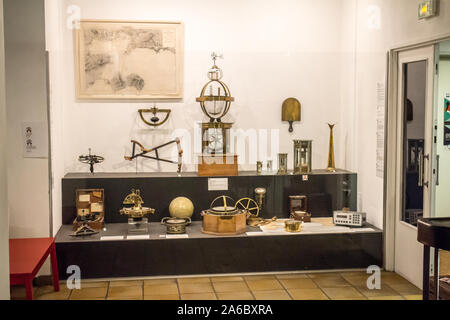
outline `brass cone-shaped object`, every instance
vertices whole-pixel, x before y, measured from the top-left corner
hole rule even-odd
[[[335,124],[328,124],[328,125],[330,129],[330,138],[329,149],[328,164],[327,171],[330,172],[336,172],[335,164],[334,145],[334,139],[333,130],[335,126]]]

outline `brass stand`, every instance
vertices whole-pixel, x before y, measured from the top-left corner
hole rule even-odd
[[[329,149],[328,164],[327,171],[330,172],[336,172],[335,164],[334,145],[334,141],[333,130],[335,126],[335,124],[328,124],[328,125],[330,129],[330,138]]]

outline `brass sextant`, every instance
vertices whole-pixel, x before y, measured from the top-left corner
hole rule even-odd
[[[145,207],[141,207],[144,202],[140,194],[140,190],[136,190],[132,189],[131,194],[127,195],[127,196],[123,202],[124,205],[131,205],[131,207],[125,207],[120,210],[121,215],[126,215],[133,219],[141,219],[145,216],[149,214],[155,214],[155,209]]]

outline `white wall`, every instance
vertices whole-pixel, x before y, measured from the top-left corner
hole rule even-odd
[[[49,236],[49,208],[48,159],[23,159],[22,138],[22,121],[47,121],[47,100],[45,42],[44,8],[43,0],[4,0],[5,17],[6,79],[7,131],[8,141],[6,154],[8,169],[8,186],[10,221],[10,234],[11,238],[30,237],[42,237]]]
[[[9,223],[7,189],[6,160],[5,156],[6,148],[6,116],[5,93],[5,75],[4,52],[3,0],[0,0],[0,262],[0,300],[6,300],[10,299],[9,262]]]
[[[450,190],[450,146],[443,146],[443,135],[444,131],[443,126],[444,118],[443,109],[444,105],[443,105],[446,94],[450,94],[450,58],[442,58],[439,64],[439,87],[437,113],[437,121],[438,125],[437,136],[437,153],[440,157],[440,161],[439,186],[436,186],[436,199],[435,210],[436,216],[446,217],[450,216],[450,198],[448,195],[448,190]],[[450,42],[445,46],[440,47],[442,53],[450,54]]]
[[[183,1],[133,0],[124,5],[123,1],[99,0],[95,1],[77,0],[59,2],[48,0],[49,10],[56,10],[60,16],[51,22],[64,27],[60,33],[57,28],[48,28],[48,36],[54,50],[53,69],[55,76],[53,86],[60,88],[54,91],[54,138],[60,142],[53,142],[55,173],[55,192],[59,187],[60,179],[67,172],[86,172],[88,168],[77,163],[76,158],[90,147],[97,153],[105,156],[108,161],[97,167],[97,171],[116,172],[135,172],[135,165],[123,161],[123,156],[130,151],[129,139],[136,138],[150,146],[168,139],[173,129],[185,128],[192,132],[195,122],[203,118],[195,99],[205,81],[205,72],[210,66],[209,53],[216,50],[224,53],[226,60],[219,61],[236,102],[231,109],[236,128],[280,128],[280,151],[289,152],[292,164],[292,138],[309,138],[314,140],[314,168],[324,168],[327,158],[328,131],[325,122],[339,122],[336,132],[336,155],[338,166],[359,172],[360,208],[368,213],[368,221],[379,227],[383,227],[383,179],[376,177],[376,127],[377,83],[384,82],[386,77],[386,52],[397,45],[416,42],[450,31],[450,2],[441,0],[439,17],[424,21],[417,21],[417,1],[405,0],[279,1],[275,7],[272,1]],[[81,7],[81,18],[102,19],[180,20],[185,23],[185,99],[179,103],[159,104],[164,107],[172,107],[174,112],[170,121],[163,129],[151,130],[144,127],[137,118],[137,108],[152,105],[148,103],[76,102],[74,93],[73,40],[72,31],[65,28],[67,7],[73,4]],[[288,134],[286,125],[280,123],[280,106],[284,98],[295,95],[303,104],[303,122],[296,126],[294,135]],[[139,162],[139,171],[174,171],[173,166],[165,165],[159,168],[151,161]],[[380,28],[369,28],[369,6],[378,6],[380,13]],[[57,230],[60,202],[58,191],[54,200],[55,212],[55,228]],[[254,169],[254,164],[248,164],[240,169]],[[188,165],[185,170],[194,170],[196,166]]]
[[[358,189],[361,196],[361,203],[363,210],[368,212],[368,220],[380,228],[383,224],[383,179],[376,177],[376,114],[377,99],[376,90],[378,82],[384,82],[386,75],[386,54],[388,50],[400,45],[419,42],[429,38],[450,32],[450,1],[440,1],[440,16],[428,20],[418,21],[417,16],[417,11],[419,0],[357,0],[357,19],[356,63],[357,73],[355,81],[357,86],[355,102],[356,135],[359,139],[352,151],[357,154]],[[380,29],[369,29],[368,24],[368,7],[375,4],[381,11]]]
[[[225,60],[219,62],[225,73],[224,79],[236,100],[231,109],[231,117],[237,129],[280,129],[280,152],[290,152],[289,164],[292,168],[292,138],[313,139],[313,168],[325,168],[327,164],[329,130],[326,122],[336,122],[336,158],[338,167],[347,167],[347,155],[351,154],[348,140],[348,118],[340,112],[342,79],[352,80],[340,63],[353,58],[353,39],[342,35],[341,28],[351,29],[347,20],[342,19],[343,2],[334,0],[306,1],[281,0],[275,7],[272,1],[180,1],[140,0],[122,1],[100,0],[70,0],[59,2],[47,0],[47,10],[54,12],[48,20],[53,27],[47,27],[47,45],[54,51],[51,63],[52,91],[58,98],[52,97],[52,122],[53,138],[60,140],[52,142],[53,162],[58,168],[54,173],[54,229],[59,227],[60,203],[58,185],[63,175],[69,172],[87,172],[90,168],[77,162],[77,157],[91,147],[95,153],[105,156],[106,161],[95,168],[99,172],[135,172],[136,164],[125,161],[123,156],[131,151],[130,139],[137,139],[149,146],[168,141],[174,129],[185,129],[192,134],[197,122],[203,119],[200,107],[195,100],[206,81],[206,72],[211,67],[210,52],[215,51],[223,52]],[[159,129],[148,129],[139,121],[137,110],[153,103],[131,102],[77,102],[75,98],[73,32],[66,27],[68,5],[79,5],[83,19],[142,20],[165,20],[182,21],[185,26],[185,69],[184,100],[176,103],[158,103],[158,106],[173,108],[173,114],[167,125]],[[303,122],[295,126],[295,134],[289,134],[287,124],[281,124],[281,103],[290,96],[298,97],[303,106]],[[145,172],[177,170],[173,165],[157,165],[154,161],[139,160],[139,170]],[[185,154],[185,171],[195,171],[193,151]],[[241,165],[241,170],[255,170],[255,163]],[[162,156],[171,155],[170,147]],[[183,148],[189,150],[185,139]],[[352,11],[346,13],[351,17]]]

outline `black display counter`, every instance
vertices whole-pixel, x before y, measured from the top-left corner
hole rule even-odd
[[[306,270],[359,269],[374,265],[382,266],[382,231],[377,229],[342,233],[283,235],[246,234],[229,237],[210,236],[201,233],[201,211],[208,208],[212,200],[221,195],[227,195],[236,200],[246,197],[254,198],[254,188],[265,187],[267,192],[263,210],[260,215],[265,218],[289,218],[288,199],[290,195],[306,195],[308,199],[308,210],[314,218],[332,217],[333,211],[347,207],[356,211],[357,185],[357,174],[339,169],[335,174],[318,169],[307,176],[266,174],[257,175],[253,172],[241,172],[237,177],[228,177],[228,191],[208,191],[209,177],[199,177],[194,173],[141,174],[126,173],[68,174],[62,181],[62,217],[63,225],[56,237],[56,245],[61,278],[66,278],[65,270],[71,265],[80,266],[83,279],[97,278],[162,276],[297,271]],[[105,214],[106,230],[97,235],[81,239],[69,236],[76,213],[75,194],[77,189],[100,189],[105,189]],[[150,239],[128,239],[100,238],[111,236],[127,236],[127,217],[118,214],[124,199],[132,189],[139,189],[147,207],[156,208],[156,213],[150,217]],[[169,215],[168,208],[171,201],[180,195],[191,199],[195,207],[193,223],[188,229],[188,239],[167,239],[159,237],[165,234],[165,227],[158,222]],[[259,229],[249,228],[249,232],[260,233]]]
[[[186,229],[189,238],[177,239],[162,238],[166,233],[165,227],[157,223],[151,223],[149,229],[150,239],[139,240],[126,238],[128,224],[110,224],[100,234],[83,238],[74,238],[69,236],[72,231],[71,226],[63,226],[56,236],[56,244],[60,277],[65,280],[68,275],[64,273],[68,266],[75,265],[80,267],[83,279],[124,277],[167,276],[271,272],[345,269],[359,269],[374,265],[382,266],[382,231],[369,225],[365,229],[352,229],[348,232],[283,235],[262,233],[259,228],[247,228],[251,235],[246,234],[227,237],[217,237],[201,233],[201,222],[195,222]],[[122,240],[107,238],[112,236],[125,236]]]

